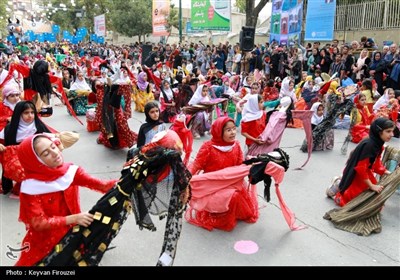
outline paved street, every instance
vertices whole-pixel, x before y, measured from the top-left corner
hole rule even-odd
[[[226,232],[215,230],[211,232],[191,225],[184,221],[183,228],[174,265],[179,266],[348,266],[400,266],[400,197],[398,192],[388,200],[382,213],[382,233],[364,237],[335,229],[332,224],[322,218],[325,212],[335,207],[333,201],[325,197],[325,190],[334,176],[340,174],[348,157],[340,155],[340,148],[347,132],[339,130],[335,131],[335,150],[325,152],[314,152],[308,165],[301,171],[293,170],[305,161],[307,155],[299,150],[304,137],[304,131],[300,129],[286,129],[280,146],[290,155],[291,165],[281,186],[282,194],[287,204],[296,215],[298,224],[307,225],[307,229],[291,232],[283,218],[275,192],[271,189],[271,202],[267,203],[259,196],[260,218],[254,225],[240,222],[232,232]],[[68,115],[64,107],[55,107],[55,114],[44,121],[58,130],[74,130],[80,133],[80,141],[64,152],[65,159],[83,167],[89,173],[100,178],[118,178],[128,150],[114,151],[96,143],[97,132],[91,133]],[[101,266],[154,266],[160,254],[163,238],[165,220],[153,219],[159,229],[155,232],[140,231],[132,214],[112,243],[116,248],[107,252],[101,262]],[[14,265],[15,261],[6,256],[7,246],[18,247],[25,233],[24,225],[18,221],[19,201],[0,195],[0,266]],[[258,244],[260,251],[251,255],[244,255],[234,251],[234,243],[241,240],[251,240]],[[86,211],[100,198],[101,194],[81,188],[81,208]],[[132,129],[138,131],[140,125],[144,120],[144,114],[134,112],[133,117],[129,122]],[[202,139],[194,141],[194,155],[204,140],[208,140],[211,136],[206,136]],[[394,138],[390,144],[399,147],[400,141]],[[257,189],[261,195],[264,188],[260,183]],[[354,148],[355,144],[350,144],[349,151]],[[237,137],[244,143],[243,136]],[[85,117],[80,117],[84,123]]]

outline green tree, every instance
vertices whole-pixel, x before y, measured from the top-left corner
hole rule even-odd
[[[245,13],[246,11],[246,0],[236,0],[235,7],[237,7],[238,8],[240,13]]]
[[[45,8],[49,4],[53,5],[48,10],[53,12],[50,16],[47,11],[47,16],[49,20],[56,24],[60,26],[61,30],[67,30],[71,31],[80,27],[86,27],[88,30],[93,31],[94,23],[94,17],[98,15],[106,13],[111,9],[112,5],[112,0],[76,0],[74,6],[67,2],[66,7],[66,11],[60,8],[60,4],[64,4],[65,0],[45,0],[41,3]],[[57,8],[56,12],[53,11]]]
[[[139,41],[147,34],[152,32],[152,1],[144,0],[114,0],[112,8],[110,11],[110,15],[114,29],[117,32],[130,37],[135,36],[139,36]]]
[[[260,0],[259,4],[256,7],[255,4],[255,0],[245,0],[245,6],[246,22],[246,26],[249,26],[256,27],[258,16],[260,12],[269,1],[270,0]]]
[[[6,1],[0,1],[0,36],[2,33],[3,37],[6,37],[7,35],[6,24],[7,26],[7,13],[5,9],[6,9]]]
[[[170,8],[170,12],[168,17],[168,21],[167,28],[169,33],[171,33],[172,27],[179,28],[179,12],[177,7],[176,9],[174,4],[171,4]]]

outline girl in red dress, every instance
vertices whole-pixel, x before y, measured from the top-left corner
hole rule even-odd
[[[0,143],[0,158],[3,164],[2,184],[3,194],[6,194],[12,190],[12,194],[14,194],[11,198],[18,198],[14,196],[19,194],[19,184],[23,179],[23,171],[16,155],[16,151],[20,143],[26,138],[31,135],[45,132],[49,133],[52,132],[50,128],[45,125],[38,116],[35,105],[30,101],[21,101],[16,104],[10,123],[0,132],[0,139],[4,139],[4,145]],[[13,186],[13,180],[17,183]]]
[[[328,191],[327,195],[332,197],[335,195],[334,200],[339,206],[343,206],[356,197],[364,191],[369,189],[378,193],[382,192],[383,186],[379,185],[374,175],[375,172],[380,175],[392,173],[382,165],[381,159],[381,154],[384,148],[383,146],[385,142],[389,142],[393,136],[395,125],[391,120],[384,118],[377,118],[371,125],[369,137],[361,141],[349,157],[337,190],[335,190],[333,185]]]
[[[350,131],[352,138],[352,142],[358,143],[364,138],[368,136],[371,122],[373,118],[366,104],[366,97],[363,93],[359,93],[354,99],[355,108],[351,112],[351,122]]]
[[[22,242],[21,248],[25,248],[15,266],[30,266],[34,265],[50,252],[54,247],[73,225],[88,226],[93,220],[93,214],[81,212],[79,201],[79,191],[78,186],[84,186],[98,191],[105,192],[112,188],[116,180],[99,180],[88,175],[82,168],[70,163],[65,163],[62,154],[57,146],[60,142],[54,141],[41,133],[27,138],[20,144],[18,151],[18,157],[25,171],[25,179],[21,184],[20,205],[20,213],[19,220],[25,223],[27,232]]]
[[[126,107],[130,107],[130,102],[132,91],[132,86],[127,84],[114,84],[110,86],[105,86],[98,84],[96,88],[97,102],[95,121],[100,128],[100,132],[97,143],[113,149],[122,149],[127,147],[131,147],[137,142],[137,134],[130,129],[128,122],[131,112],[127,110],[124,111],[123,104],[125,101]]]
[[[245,105],[243,112],[243,117],[241,121],[241,134],[246,138],[246,142],[247,148],[253,144],[261,145],[265,143],[259,137],[266,127],[266,113],[263,109],[263,100],[261,95],[255,94],[250,97],[248,101]]]
[[[258,218],[258,207],[256,193],[256,189],[250,186],[248,190],[244,180],[238,180],[238,186],[223,187],[214,185],[210,182],[206,182],[204,188],[198,189],[192,188],[192,200],[189,208],[184,217],[191,223],[209,230],[215,228],[223,230],[230,231],[236,226],[237,220],[242,220],[252,223],[256,222]],[[213,124],[211,129],[212,139],[204,143],[198,152],[194,163],[189,167],[189,171],[193,174],[193,179],[201,170],[205,173],[216,171],[229,167],[242,165],[243,159],[243,153],[240,146],[240,142],[235,139],[236,135],[236,127],[233,119],[226,117],[219,117]]]

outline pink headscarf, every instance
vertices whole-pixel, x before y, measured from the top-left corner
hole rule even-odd
[[[8,97],[11,94],[16,94],[20,93],[20,89],[19,89],[18,85],[8,82],[10,83],[5,84],[4,88],[2,89],[2,93],[4,98]]]

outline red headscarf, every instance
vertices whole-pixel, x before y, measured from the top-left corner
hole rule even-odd
[[[370,118],[369,116],[370,114],[367,106],[365,106],[361,105],[359,101],[360,98],[360,94],[359,94],[355,96],[354,101],[353,101],[361,116],[362,117],[361,124],[368,125],[370,124]]]
[[[58,167],[54,168],[49,167],[40,161],[34,150],[33,146],[33,142],[36,137],[41,136],[47,137],[48,139],[52,140],[51,138],[45,135],[41,134],[37,134],[32,136],[31,136],[22,141],[18,148],[18,156],[21,164],[24,169],[25,175],[25,179],[33,179],[46,182],[53,181],[65,175],[69,168],[72,163],[64,163]]]
[[[183,117],[180,116],[182,115],[178,115],[170,129],[176,132],[180,138],[183,144],[183,149],[185,153],[185,157],[183,161],[185,165],[189,162],[190,156],[192,151],[193,141],[193,135],[190,129],[187,128],[187,122],[188,124],[192,116],[188,115],[183,115]]]
[[[161,146],[167,149],[171,149],[182,152],[183,150],[183,146],[182,142],[180,138],[176,132],[172,130],[165,130],[167,131],[162,131],[157,133],[153,138],[150,143],[147,144],[141,148],[142,153],[145,153],[151,149],[158,146]],[[163,170],[158,176],[158,182],[160,182],[167,177],[171,170],[171,166],[170,168],[169,166]]]
[[[223,129],[226,123],[230,121],[234,123],[234,120],[228,117],[220,117],[212,124],[211,131],[212,138],[211,141],[213,145],[218,146],[230,146],[234,144],[234,142],[227,142],[223,140]]]
[[[357,108],[362,110],[363,108],[364,110],[364,105],[361,105],[359,102],[360,96],[359,94],[355,96],[353,101]]]

